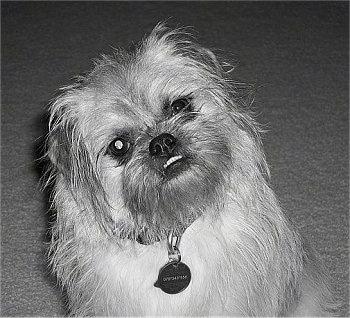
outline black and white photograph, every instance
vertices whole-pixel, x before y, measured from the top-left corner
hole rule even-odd
[[[141,316],[312,317],[349,317],[349,2],[343,1],[1,1],[1,316],[11,317],[96,316]]]

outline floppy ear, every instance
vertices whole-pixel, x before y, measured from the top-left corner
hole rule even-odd
[[[110,232],[113,224],[108,213],[108,204],[105,192],[101,182],[96,162],[94,163],[88,150],[81,134],[77,118],[72,110],[74,108],[72,96],[67,98],[68,94],[63,94],[50,106],[51,115],[48,142],[48,156],[52,164],[52,170],[51,175],[57,181],[58,178],[62,178],[65,186],[70,192],[75,201],[77,206],[81,212],[85,214],[87,218],[98,223],[105,231]]]

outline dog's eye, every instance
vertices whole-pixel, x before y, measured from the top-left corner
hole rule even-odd
[[[173,116],[181,112],[186,110],[186,111],[190,110],[190,108],[191,100],[187,98],[180,98],[182,99],[178,99],[172,102],[170,106],[171,106],[171,115]]]
[[[117,138],[111,142],[108,149],[111,155],[118,157],[123,155],[127,153],[130,148],[130,143],[126,140],[122,138]]]

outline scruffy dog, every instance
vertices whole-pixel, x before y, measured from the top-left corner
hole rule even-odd
[[[94,69],[85,76],[78,77],[74,84],[64,88],[50,107],[48,154],[51,164],[49,182],[54,181],[53,204],[58,216],[52,228],[52,240],[49,254],[53,270],[67,293],[70,315],[128,316],[153,315],[201,315],[256,316],[330,315],[332,300],[320,263],[283,214],[274,194],[267,184],[268,169],[261,146],[259,127],[245,108],[235,85],[228,80],[222,66],[211,51],[195,44],[184,30],[171,30],[159,24],[145,40],[132,51],[116,50],[113,55],[96,60]]]

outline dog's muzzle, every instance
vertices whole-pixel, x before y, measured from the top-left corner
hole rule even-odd
[[[162,133],[151,141],[149,145],[149,151],[152,156],[160,156],[162,157],[167,156],[171,156],[174,152],[177,141],[177,139],[172,135],[168,133]]]
[[[159,163],[159,167],[162,171],[166,172],[168,176],[171,176],[171,172],[175,172],[174,167],[177,167],[176,171],[179,172],[187,167],[184,163],[186,162],[185,157],[179,153],[179,144],[177,139],[171,134],[167,133],[163,133],[152,139],[149,145],[149,152],[152,157]],[[182,168],[178,170],[179,166],[179,163],[182,163]]]

